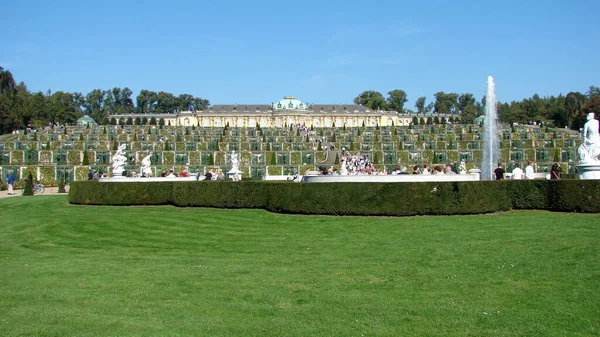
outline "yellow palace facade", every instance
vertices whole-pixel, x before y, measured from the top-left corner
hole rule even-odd
[[[205,110],[199,111],[184,111],[172,114],[141,115],[137,114],[125,115],[115,115],[109,116],[118,119],[122,119],[153,116],[157,119],[163,118],[165,125],[185,126],[220,127],[228,126],[233,127],[288,127],[292,125],[297,125],[316,128],[323,127],[328,127],[391,126],[409,126],[413,121],[413,117],[424,118],[432,118],[432,115],[400,114],[395,111],[375,111],[361,105],[351,104],[307,104],[297,99],[293,96],[286,96],[282,99],[272,104],[250,104],[214,105]]]

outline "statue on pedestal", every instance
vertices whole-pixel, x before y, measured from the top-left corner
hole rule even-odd
[[[147,177],[152,177],[152,171],[150,167],[151,165],[151,161],[150,159],[152,155],[152,152],[148,152],[150,153],[145,157],[142,160],[142,176]]]
[[[459,171],[460,174],[465,174],[467,173],[466,164],[465,160],[462,160],[460,164]]]
[[[587,121],[583,128],[583,141],[578,150],[579,160],[580,158],[580,163],[590,163],[599,161],[600,149],[600,144],[599,121],[594,118],[595,114],[590,112],[587,116]]]
[[[230,159],[232,167],[227,173],[228,173],[230,178],[231,178],[235,181],[237,181],[241,180],[241,173],[242,173],[239,169],[239,163],[238,154],[233,150],[230,156],[231,156]]]
[[[128,158],[124,155],[124,151],[127,145],[123,144],[119,146],[117,151],[113,158],[112,166],[113,170],[112,172],[113,176],[114,177],[118,177],[122,176],[124,166],[125,166],[127,159]]]

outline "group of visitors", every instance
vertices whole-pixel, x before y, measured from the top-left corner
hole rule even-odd
[[[535,172],[533,163],[530,159],[526,166],[524,172],[521,168],[519,163],[515,163],[514,167],[510,174],[505,171],[503,167],[502,163],[498,163],[498,167],[494,170],[493,175],[494,180],[514,179],[512,180],[531,179],[535,179]],[[562,170],[558,163],[554,163],[551,168],[550,174],[549,175],[551,180],[557,180],[561,178],[561,174]]]

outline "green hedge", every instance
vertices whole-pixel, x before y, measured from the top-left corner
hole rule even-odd
[[[69,202],[75,204],[108,205],[163,205],[168,204],[185,207],[256,208],[283,213],[345,215],[388,215],[392,216],[425,215],[477,214],[516,209],[542,209],[558,211],[600,212],[600,181],[592,180],[524,180],[518,181],[436,182],[408,183],[304,183],[251,181],[233,182],[142,182],[102,183],[95,181],[77,181],[70,184]]]

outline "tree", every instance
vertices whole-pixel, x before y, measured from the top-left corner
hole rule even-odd
[[[458,94],[454,93],[449,93],[439,92],[435,94],[434,113],[439,114],[451,114],[455,113],[458,102],[457,103],[458,98]]]
[[[355,98],[354,101],[355,104],[359,104],[369,108],[373,110],[386,110],[386,101],[382,94],[375,91],[369,90],[365,91]]]
[[[137,108],[138,113],[145,114],[151,114],[155,113],[155,110],[158,97],[156,92],[142,89],[136,98]]]
[[[176,99],[173,94],[161,91],[157,95],[157,101],[156,106],[155,113],[167,114],[174,113],[177,109],[177,104]]]
[[[593,97],[600,96],[600,87],[598,87],[591,85],[586,93],[586,95],[588,100],[591,100]]]
[[[85,165],[90,165],[90,163],[88,155],[88,151],[84,151],[83,155],[82,164],[82,165],[87,166]]]
[[[387,105],[388,109],[396,111],[399,113],[404,113],[404,104],[408,101],[407,99],[407,95],[405,91],[398,89],[397,89],[389,92],[388,91]]]
[[[106,94],[104,90],[98,89],[94,89],[85,96],[84,105],[83,105],[85,113],[96,121],[101,121],[108,116],[105,110],[105,102]]]
[[[585,123],[585,117],[583,114],[583,107],[586,102],[586,96],[579,92],[570,92],[565,96],[564,110],[564,114],[561,119],[562,121],[562,125],[565,125],[570,128],[577,129]]]

